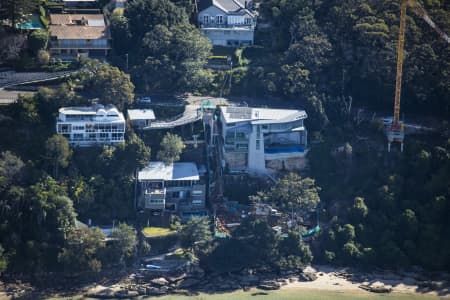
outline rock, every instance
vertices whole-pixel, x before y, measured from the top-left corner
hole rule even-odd
[[[166,277],[166,279],[172,283],[180,281],[186,278],[187,278],[187,274],[185,273],[181,274],[180,276]]]
[[[161,278],[156,278],[150,281],[153,284],[159,286],[165,286],[169,284],[169,283],[170,282],[163,277],[159,277]]]
[[[302,281],[315,281],[318,277],[316,273],[308,272],[302,272],[299,276],[299,280]]]
[[[374,283],[370,284],[362,284],[359,286],[360,288],[373,293],[388,293],[392,292],[392,287],[390,286],[385,286],[384,284],[380,283]]]
[[[198,266],[194,266],[191,271],[192,274],[196,277],[204,277],[205,273],[205,271],[201,268]]]
[[[239,278],[239,279],[242,284],[249,285],[254,285],[258,284],[258,283],[260,279],[257,275],[249,274],[247,275],[241,275]]]
[[[114,293],[114,297],[121,299],[130,298],[136,297],[140,295],[139,294],[137,291],[122,290]]]
[[[180,283],[178,287],[181,288],[186,288],[191,287],[195,285],[196,285],[202,281],[200,279],[192,278],[187,278]]]
[[[280,288],[281,286],[281,284],[276,281],[270,280],[263,280],[257,287],[257,288],[265,290],[276,290]]]
[[[163,295],[167,293],[168,289],[167,287],[156,288],[154,287],[147,287],[146,290],[146,295],[154,296]]]

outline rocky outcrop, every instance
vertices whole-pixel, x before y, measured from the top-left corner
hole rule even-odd
[[[373,293],[388,293],[392,292],[392,287],[388,285],[384,285],[384,284],[380,282],[376,282],[374,283],[366,284],[362,284],[359,286],[360,288]]]

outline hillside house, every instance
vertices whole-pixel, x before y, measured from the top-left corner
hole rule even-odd
[[[57,58],[68,60],[72,60],[81,57],[105,57],[110,49],[110,32],[108,27],[102,14],[50,14],[50,23],[49,27],[50,35],[50,40],[49,47],[51,56]]]
[[[236,47],[247,45],[253,45],[254,41],[254,31],[256,23],[256,15],[252,8],[254,4],[249,0],[201,0],[199,3],[198,24],[202,33],[209,38],[213,45]]]
[[[220,108],[220,119],[222,128],[223,158],[230,173],[241,172],[257,175],[268,174],[283,170],[300,170],[304,168],[306,163],[305,159],[307,152],[307,131],[303,123],[307,116],[306,112],[301,110],[240,107],[233,107],[229,106]]]

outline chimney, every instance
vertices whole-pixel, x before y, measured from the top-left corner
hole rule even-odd
[[[247,5],[248,7],[248,3],[246,0],[244,3],[244,8],[248,9],[246,8],[248,8]]]

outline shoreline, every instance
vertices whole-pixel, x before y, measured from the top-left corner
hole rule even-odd
[[[349,268],[318,265],[306,268],[300,276],[296,273],[283,276],[275,276],[269,279],[261,279],[258,284],[250,285],[242,284],[226,290],[214,289],[208,290],[202,289],[201,285],[184,288],[179,288],[159,294],[159,296],[181,294],[179,295],[198,294],[220,294],[233,293],[240,290],[246,292],[250,290],[263,292],[267,291],[261,283],[269,281],[278,284],[277,288],[268,288],[274,292],[278,289],[282,292],[297,291],[306,291],[366,295],[370,296],[378,293],[389,294],[408,294],[418,296],[433,296],[450,299],[450,286],[449,275],[443,272],[440,278],[428,278],[417,272],[406,272],[378,271],[368,272],[356,271]],[[55,287],[51,288],[39,289],[24,283],[6,283],[0,282],[0,300],[11,300],[16,298],[25,299],[35,299],[39,294],[40,300],[55,297],[76,297],[80,297],[104,290],[119,291],[135,291],[143,288],[143,284],[131,284],[135,287],[130,289],[130,279],[134,274],[125,277],[110,284],[95,282],[72,288],[71,290],[65,291]],[[314,274],[310,280],[305,279],[307,274]],[[203,282],[214,279],[206,277],[201,280]],[[139,294],[133,292],[134,296],[145,296],[145,294]],[[133,298],[131,293],[127,299]],[[232,279],[225,277],[225,281]],[[375,288],[370,292],[368,288]],[[111,296],[109,299],[118,299]]]

